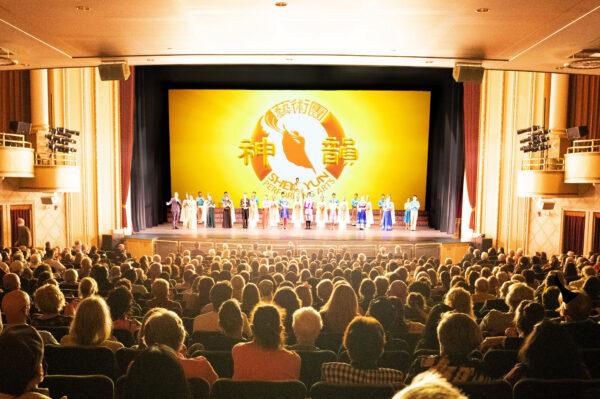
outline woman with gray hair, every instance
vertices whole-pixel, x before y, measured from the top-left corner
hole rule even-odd
[[[320,335],[323,325],[320,313],[311,307],[303,307],[293,312],[292,323],[292,327],[296,340],[296,344],[287,348],[296,351],[317,351],[320,349],[315,346],[315,342],[318,336]]]
[[[526,284],[518,282],[511,285],[505,298],[505,302],[509,309],[507,312],[503,312],[493,309],[484,317],[480,324],[481,330],[487,333],[487,335],[502,335],[508,327],[512,326],[516,310],[520,303],[525,300],[534,300],[534,290]]]

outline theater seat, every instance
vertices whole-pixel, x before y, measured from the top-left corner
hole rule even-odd
[[[314,344],[319,348],[323,350],[328,350],[333,352],[337,354],[340,352],[342,346],[343,334],[335,333],[321,333]]]
[[[66,347],[51,345],[45,346],[44,358],[47,368],[46,372],[50,375],[103,375],[113,379],[116,377],[116,363],[114,354],[108,348],[100,347],[94,347],[96,348],[71,346]]]
[[[337,361],[337,355],[331,351],[324,350],[320,351],[295,351],[301,358],[301,364],[300,379],[308,389],[315,383],[321,380],[321,367],[323,363],[333,362]]]
[[[500,379],[509,372],[518,361],[518,351],[504,350],[490,350],[484,355],[483,360],[486,370],[492,379]]]
[[[46,375],[40,387],[49,389],[51,399],[60,399],[66,396],[70,399],[113,399],[114,386],[112,380],[106,376],[100,375],[77,376],[71,375]]]
[[[523,379],[516,384],[513,389],[513,399],[520,399],[591,399],[598,396],[594,396],[600,389],[600,380],[582,380],[572,379],[554,380],[532,379]]]
[[[209,399],[210,395],[210,386],[208,382],[203,379],[197,378],[187,380],[191,395],[191,399]],[[123,397],[124,392],[127,381],[127,376],[123,376],[119,378],[115,384],[115,389],[114,391],[115,395],[115,399],[118,399]]]
[[[57,341],[58,342],[60,342],[63,337],[69,333],[69,327],[67,326],[36,326],[36,329],[39,330],[46,331],[50,332]]]
[[[512,399],[512,388],[510,384],[503,380],[494,380],[496,381],[484,382],[454,383],[462,392],[466,394],[469,399]]]
[[[213,385],[211,393],[211,399],[279,399],[283,398],[290,399],[305,399],[307,391],[305,385],[299,381],[234,381],[230,379],[219,379]]]
[[[117,341],[121,343],[126,347],[128,348],[136,344],[136,341],[133,334],[129,331],[124,329],[113,329],[112,334],[117,340]]]
[[[390,385],[347,385],[333,384],[322,382],[318,382],[311,388],[309,396],[312,399],[391,399],[395,393],[401,387]]]
[[[212,366],[219,377],[226,378],[231,378],[233,375],[233,361],[232,356],[230,351],[203,351],[197,351],[193,353],[192,357],[203,356],[209,361]]]
[[[597,379],[595,378],[600,378],[600,349],[587,349],[581,351],[581,356],[589,371],[592,378]]]
[[[119,375],[125,375],[127,371],[130,364],[141,351],[137,349],[127,348],[120,348],[115,354],[116,362],[118,367]]]

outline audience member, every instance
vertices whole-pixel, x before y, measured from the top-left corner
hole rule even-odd
[[[233,375],[233,380],[260,380],[264,381],[297,380],[300,376],[300,357],[296,354],[285,349],[284,344],[282,316],[278,308],[272,305],[258,305],[252,315],[252,326],[253,340],[248,343],[241,343],[233,347],[232,352],[234,370]]]

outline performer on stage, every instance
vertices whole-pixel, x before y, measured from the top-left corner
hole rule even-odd
[[[323,228],[325,227],[327,220],[327,205],[324,198],[324,195],[322,194],[318,203],[317,202],[316,223],[318,229]]]
[[[309,191],[305,200],[304,201],[304,212],[306,227],[304,228],[308,229],[311,229],[311,224],[313,220],[314,201],[312,198],[312,193]]]
[[[222,228],[231,228],[235,222],[234,209],[233,203],[230,197],[228,192],[224,192],[224,196],[221,201],[223,210],[223,215]]]
[[[287,229],[287,226],[290,215],[289,208],[289,201],[285,196],[285,192],[281,192],[281,197],[279,201],[280,211],[280,217],[282,221],[283,227],[283,229]]]
[[[248,223],[250,207],[250,199],[248,199],[246,193],[243,193],[243,196],[240,202],[241,211],[242,215],[242,224],[244,229],[248,229]]]
[[[205,226],[208,228],[215,228],[215,203],[212,199],[211,195],[207,193],[207,196],[205,202],[204,201],[206,213],[205,220]]]
[[[197,226],[198,224],[197,218],[198,210],[196,201],[193,196],[194,195],[189,195],[188,198],[188,215],[187,219],[188,223],[188,228],[192,230],[197,230]]]
[[[356,225],[360,230],[364,230],[366,228],[367,224],[367,214],[366,210],[367,206],[367,202],[365,201],[365,197],[363,196],[357,204],[357,214]]]
[[[374,219],[372,207],[372,203],[370,202],[370,198],[368,194],[365,199],[366,203],[365,212],[366,210],[366,224],[365,228],[369,230],[370,226],[374,224]]]
[[[391,231],[392,229],[393,224],[392,219],[392,206],[390,198],[388,197],[385,202],[383,208],[382,218],[381,223],[381,230],[387,231]]]
[[[410,207],[411,203],[411,199],[409,198],[408,197],[404,205],[404,219],[403,217],[404,226],[405,230],[410,230],[411,212]]]
[[[347,226],[347,224],[351,222],[350,218],[350,214],[349,210],[348,203],[345,196],[344,196],[338,205],[338,216],[337,214],[338,222],[338,229],[341,230],[345,230]]]
[[[205,220],[204,209],[204,198],[201,191],[198,191],[198,193],[196,198],[197,210],[198,208],[197,215],[197,222],[201,224],[202,222],[203,224]]]
[[[328,207],[328,222],[330,225],[330,229],[332,229],[333,230],[338,219],[338,209],[339,201],[336,197],[336,193],[333,193],[331,199],[329,200]]]
[[[355,192],[354,197],[351,201],[351,218],[352,224],[353,226],[357,225],[357,210],[359,201],[359,197],[357,192],[356,194]]]
[[[385,205],[386,199],[386,198],[385,194],[381,194],[380,201],[379,199],[378,204],[377,202],[380,212],[381,212],[382,212]]]
[[[249,213],[248,222],[249,228],[253,228],[252,229],[256,228],[259,220],[259,216],[258,199],[256,196],[256,192],[253,192],[249,202]]]
[[[265,194],[265,199],[263,200],[262,207],[263,212],[262,213],[262,228],[265,229],[269,227],[270,225],[270,212],[271,202],[267,194]]]
[[[420,203],[418,200],[416,195],[412,197],[412,201],[410,203],[410,230],[415,231],[417,226],[419,207],[420,209]]]
[[[175,192],[172,198],[167,202],[166,203],[167,206],[171,206],[171,213],[173,229],[178,229],[178,224],[180,216],[181,210],[181,201],[179,200],[179,196],[178,192]]]
[[[270,216],[269,226],[272,227],[278,227],[279,221],[280,221],[279,210],[279,205],[275,195],[272,195],[272,199],[270,203],[269,218]]]
[[[189,212],[189,207],[188,202],[189,198],[188,193],[186,193],[181,201],[180,222],[182,223],[182,227],[185,228],[189,228],[188,226]]]
[[[295,228],[300,228],[303,220],[303,202],[301,193],[297,190],[294,194],[294,197],[291,220]]]

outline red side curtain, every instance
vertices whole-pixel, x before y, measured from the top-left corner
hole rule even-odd
[[[9,132],[9,121],[18,121],[31,122],[30,101],[30,88],[29,71],[22,71],[4,71],[0,72],[0,132]]]
[[[472,208],[471,217],[469,223],[471,229],[475,229],[476,201],[478,158],[479,119],[480,117],[480,95],[481,87],[480,83],[467,82],[463,83],[464,89],[463,103],[464,109],[464,138],[465,160],[465,176],[469,201]]]
[[[562,252],[565,253],[572,250],[574,253],[579,255],[583,254],[585,226],[585,212],[565,212],[563,222],[563,239]]]
[[[593,228],[594,233],[592,247],[592,252],[596,253],[600,253],[600,213],[599,215],[598,213],[594,215],[594,219]]]
[[[126,205],[129,193],[131,176],[131,170],[133,147],[134,122],[135,100],[135,68],[132,67],[131,74],[128,80],[121,82],[120,87],[120,134],[121,154],[120,158],[121,166],[121,201],[122,227],[127,227],[127,216]]]
[[[569,82],[568,122],[568,127],[587,125],[589,129],[589,138],[600,139],[600,76],[580,75],[570,75]]]

